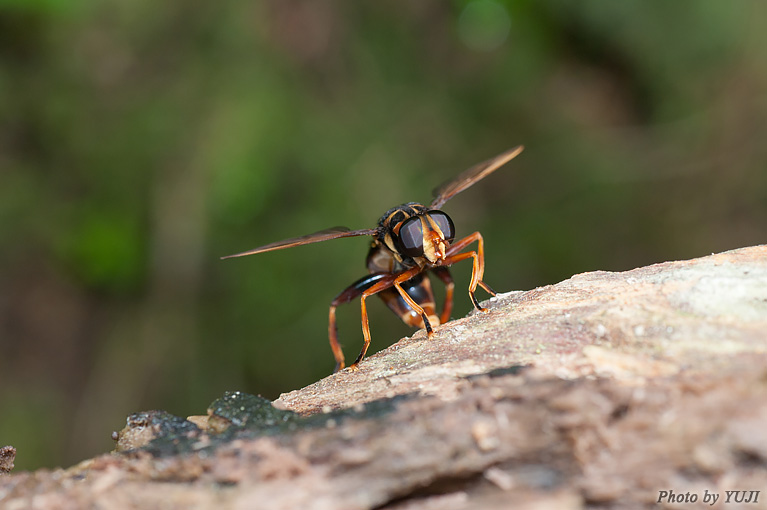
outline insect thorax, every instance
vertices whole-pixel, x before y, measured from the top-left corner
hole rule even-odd
[[[379,229],[378,240],[383,241],[384,236],[388,233],[397,225],[411,217],[421,214],[429,210],[426,206],[415,202],[411,202],[393,207],[381,216],[378,222]]]
[[[367,258],[367,267],[370,272],[387,272],[394,273],[419,265],[414,259],[401,256],[394,245],[393,238],[393,230],[400,224],[410,218],[428,212],[428,208],[420,203],[410,202],[392,208],[382,215],[378,222],[378,233],[372,245]]]

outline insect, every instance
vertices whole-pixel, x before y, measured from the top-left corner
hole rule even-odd
[[[360,297],[364,343],[361,351],[349,368],[356,369],[368,350],[371,340],[366,303],[366,298],[377,294],[407,325],[425,328],[429,337],[433,335],[433,327],[448,322],[453,306],[454,282],[448,268],[454,263],[471,258],[473,263],[469,294],[475,309],[487,312],[476,299],[475,292],[479,286],[492,295],[496,293],[483,281],[484,269],[484,246],[482,234],[475,232],[456,241],[454,224],[450,217],[440,209],[448,200],[498,169],[522,152],[524,146],[520,145],[484,162],[477,164],[434,190],[434,200],[427,206],[413,201],[390,209],[380,218],[376,227],[371,229],[351,230],[345,227],[334,227],[303,236],[275,242],[247,251],[227,256],[222,259],[249,255],[340,238],[369,235],[374,237],[366,261],[369,274],[350,285],[333,299],[330,306],[328,331],[330,344],[336,361],[336,372],[345,367],[345,358],[337,338],[336,307]],[[436,305],[427,271],[431,272],[446,285],[445,301],[440,314],[436,315]],[[475,241],[477,245],[476,250],[462,251]]]

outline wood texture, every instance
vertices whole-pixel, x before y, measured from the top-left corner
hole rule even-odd
[[[687,261],[669,262],[620,273],[596,272],[577,275],[556,285],[500,295],[484,304],[492,310],[441,325],[430,340],[422,331],[368,358],[357,371],[344,370],[303,389],[284,394],[273,404],[301,416],[283,413],[291,427],[275,428],[283,415],[270,416],[270,427],[195,432],[188,443],[192,453],[158,456],[152,448],[104,455],[65,470],[18,473],[0,477],[0,502],[7,508],[179,508],[370,509],[405,510],[486,508],[664,508],[656,503],[662,490],[696,494],[700,502],[706,490],[724,497],[727,490],[761,490],[767,481],[767,246],[756,246]],[[767,508],[767,493],[747,508]]]

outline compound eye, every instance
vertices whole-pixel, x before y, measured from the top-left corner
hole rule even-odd
[[[439,227],[446,241],[452,242],[455,236],[455,232],[454,225],[450,217],[445,213],[438,210],[428,212],[429,215]]]
[[[396,238],[398,247],[401,254],[411,258],[423,256],[423,235],[420,217],[416,216],[405,221],[401,226],[398,234]]]

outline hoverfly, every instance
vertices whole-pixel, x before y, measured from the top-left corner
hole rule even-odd
[[[362,350],[349,368],[356,369],[368,350],[371,340],[365,299],[377,294],[407,325],[426,328],[429,338],[433,333],[433,327],[448,322],[453,306],[454,282],[448,268],[454,263],[471,258],[473,263],[469,294],[475,309],[487,312],[476,299],[475,292],[478,285],[492,295],[497,294],[483,281],[484,267],[483,236],[478,231],[456,241],[454,225],[450,217],[439,208],[454,196],[487,176],[521,153],[524,147],[520,145],[484,162],[476,165],[434,190],[434,200],[427,206],[414,202],[403,204],[390,209],[379,219],[377,227],[372,229],[350,230],[345,227],[334,227],[303,236],[275,242],[247,251],[227,256],[221,259],[244,256],[345,237],[369,235],[374,237],[366,261],[369,274],[350,285],[333,299],[330,306],[328,331],[330,344],[336,361],[335,372],[345,367],[345,359],[337,337],[336,308],[359,297],[364,341]],[[440,314],[436,315],[436,305],[427,271],[434,273],[446,286],[445,300]],[[474,241],[478,244],[476,250],[461,252]]]

